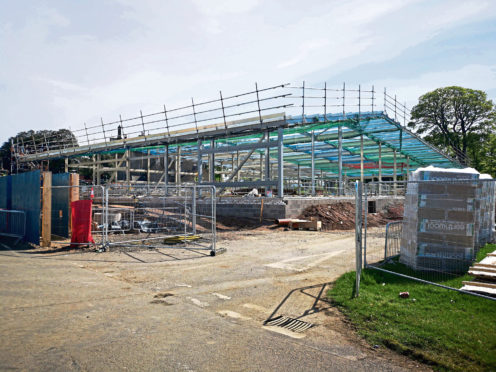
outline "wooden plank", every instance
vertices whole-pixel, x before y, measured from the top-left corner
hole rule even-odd
[[[296,229],[305,229],[318,231],[322,229],[322,225],[321,221],[313,220],[311,221],[290,221],[289,224],[289,228]]]
[[[42,201],[42,245],[45,247],[51,247],[51,210],[52,202],[51,198],[52,194],[52,172],[43,172],[42,176],[43,178]]]
[[[491,283],[479,282],[467,281],[463,281],[462,284],[465,285],[481,287],[493,288],[496,289],[496,284]]]
[[[468,274],[474,276],[478,278],[490,279],[491,280],[496,280],[496,272],[492,272],[469,269]]]
[[[468,285],[464,285],[461,289],[462,290],[467,291],[480,293],[490,295],[496,295],[496,288],[483,287],[477,286]]]
[[[496,264],[492,264],[476,263],[478,264],[474,264],[473,267],[482,268],[482,267],[490,269],[492,269],[496,270]]]
[[[496,266],[488,267],[489,265],[485,266],[475,265],[470,268],[470,270],[472,270],[488,272],[496,273]]]

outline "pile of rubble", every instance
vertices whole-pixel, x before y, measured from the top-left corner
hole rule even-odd
[[[349,202],[340,202],[338,203],[324,204],[311,206],[305,209],[299,218],[304,219],[316,218],[322,222],[322,230],[349,230],[355,228],[355,205]],[[375,227],[384,225],[389,222],[402,219],[403,215],[403,205],[392,205],[386,209],[386,212],[376,213],[369,213],[367,216],[367,223],[368,227]]]

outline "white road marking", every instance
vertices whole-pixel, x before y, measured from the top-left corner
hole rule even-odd
[[[225,316],[236,319],[246,320],[250,320],[251,318],[244,316],[236,312],[228,310],[222,310],[218,311],[218,313],[223,316]]]
[[[261,306],[255,304],[247,303],[246,303],[242,305],[243,307],[254,310],[264,313],[268,313],[271,311]]]
[[[231,298],[231,297],[217,293],[213,293],[211,294],[221,299],[226,300],[230,300]]]
[[[341,255],[347,251],[345,250],[340,250],[334,252],[321,254],[298,257],[292,258],[269,264],[266,264],[265,266],[278,269],[282,269],[300,272],[307,270],[335,256]],[[305,265],[302,264],[298,265],[298,261],[302,261],[311,259],[314,258],[314,260],[309,261],[311,262]]]
[[[261,328],[277,333],[282,334],[289,337],[293,338],[300,339],[305,337],[305,334],[300,333],[296,333],[291,331],[284,328],[279,327],[275,326],[264,326]]]
[[[208,303],[200,301],[200,300],[193,298],[189,298],[194,304],[198,306],[203,308],[204,307],[208,307],[209,305]]]

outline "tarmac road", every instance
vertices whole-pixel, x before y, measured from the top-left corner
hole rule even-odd
[[[38,251],[13,251],[3,247],[0,254],[0,370],[86,371],[119,370],[224,371],[395,371],[427,368],[382,348],[374,349],[358,338],[337,310],[323,298],[330,282],[354,266],[354,233],[324,233],[276,230],[221,234],[219,245],[227,248],[227,253],[212,258],[201,252],[172,249],[100,253],[42,253]],[[273,317],[281,315],[297,318],[315,325],[301,334],[278,327],[264,327],[263,323],[275,311]]]

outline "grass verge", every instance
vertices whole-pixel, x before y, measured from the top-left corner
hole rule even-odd
[[[496,302],[452,291],[371,269],[364,269],[362,273],[359,298],[354,298],[355,272],[348,272],[338,279],[332,289],[328,292],[328,296],[354,324],[358,333],[370,343],[382,345],[430,365],[438,370],[469,371],[479,371],[496,370]],[[460,289],[462,280],[471,280],[469,275],[438,282]],[[495,250],[496,245],[488,245],[479,252],[477,260],[484,258],[486,254]],[[394,270],[407,273],[409,269],[397,263]],[[399,292],[408,291],[411,297],[404,299],[399,297]]]

